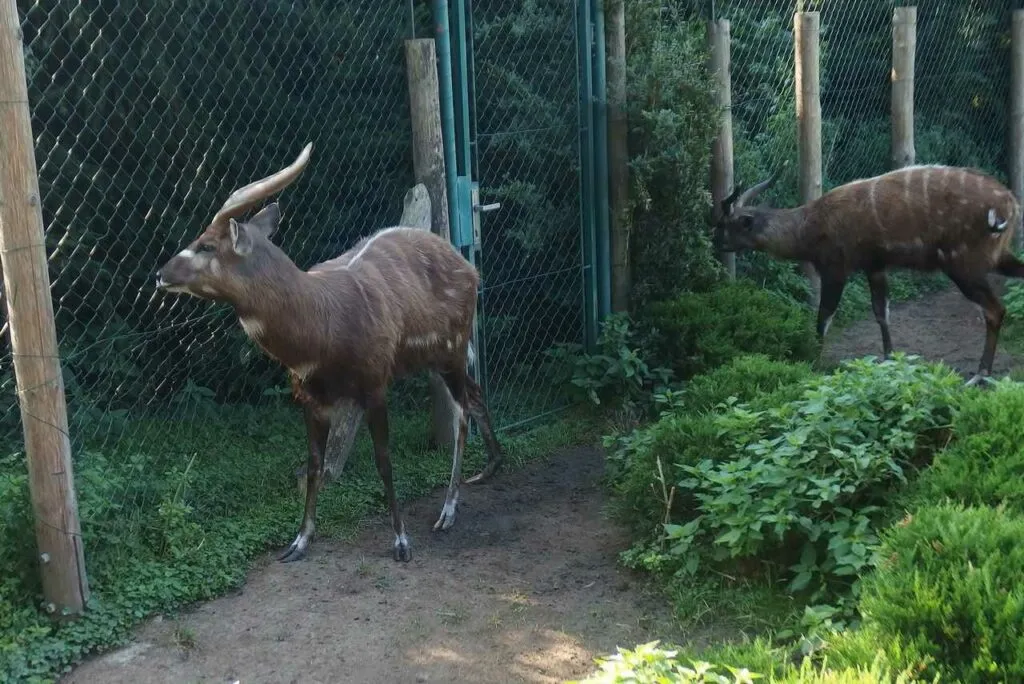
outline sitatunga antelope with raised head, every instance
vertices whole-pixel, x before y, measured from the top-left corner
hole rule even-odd
[[[292,183],[307,165],[313,144],[307,144],[297,159],[286,168],[234,191],[198,238],[173,257],[156,274],[158,288],[232,305],[247,336],[288,371],[295,400],[302,406],[308,438],[307,480],[303,521],[295,539],[279,558],[288,562],[304,557],[314,535],[316,507],[332,418],[339,417],[337,429],[355,430],[351,406],[364,417],[372,440],[375,461],[389,504],[394,532],[394,560],[410,561],[412,551],[394,488],[389,453],[389,430],[386,394],[393,379],[428,368],[442,374],[456,422],[451,477],[442,511],[433,529],[447,530],[455,521],[469,412],[479,424],[489,459],[483,470],[465,482],[480,482],[493,475],[503,458],[479,386],[467,372],[479,277],[476,269],[443,238],[426,230],[396,226],[379,230],[336,258],[302,270],[270,240],[281,220],[278,203],[271,203],[244,223],[235,219]],[[342,442],[351,447],[351,431]]]

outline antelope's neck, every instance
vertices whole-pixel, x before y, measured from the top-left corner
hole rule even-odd
[[[808,236],[805,207],[800,207],[776,210],[766,233],[767,250],[778,258],[794,260],[806,260],[813,255],[814,246]]]
[[[316,283],[311,282],[308,275],[298,270],[294,278],[281,279],[254,289],[249,296],[235,306],[240,325],[251,340],[265,353],[301,378],[308,376],[315,370],[324,353],[323,342],[331,337],[322,327],[330,324],[330,316],[323,310],[326,299],[317,295]]]

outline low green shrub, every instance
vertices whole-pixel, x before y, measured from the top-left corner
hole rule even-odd
[[[686,408],[692,411],[706,411],[733,397],[742,402],[749,402],[762,395],[772,394],[774,402],[781,403],[796,399],[803,390],[802,383],[813,375],[810,364],[805,362],[790,362],[775,360],[764,354],[748,354],[735,357],[725,364],[706,373],[694,376],[686,387],[683,400]]]
[[[651,433],[642,430],[623,446],[627,463],[620,467],[616,494],[633,497],[625,505],[627,512],[661,526],[663,533],[654,546],[642,542],[624,555],[628,564],[685,576],[695,574],[700,567],[740,562],[741,566],[777,565],[789,580],[788,591],[819,601],[856,592],[859,575],[871,567],[878,541],[876,532],[890,514],[889,497],[908,480],[906,470],[926,461],[952,419],[962,380],[946,366],[913,362],[913,358],[898,354],[880,364],[868,358],[846,362],[832,375],[810,377],[802,383],[803,391],[798,400],[762,408],[739,402],[703,418],[687,414],[664,416]]]
[[[1019,513],[1024,513],[1024,423],[1024,384],[1010,380],[1001,380],[992,388],[967,392],[953,424],[953,442],[936,456],[931,468],[924,472],[916,485],[914,499],[921,504],[949,499],[969,505],[995,505],[1003,503]]]
[[[999,507],[965,507],[957,502],[923,507],[884,533],[878,569],[864,580],[860,608],[866,622],[885,636],[895,637],[934,660],[923,667],[926,674],[941,674],[943,681],[965,682],[1024,681],[1024,588],[1020,580],[1024,573],[1024,519]]]
[[[652,303],[644,310],[643,319],[653,330],[655,356],[660,364],[671,367],[678,377],[686,378],[721,365],[739,355],[760,353],[777,360],[813,360],[818,353],[811,311],[804,306],[778,293],[761,289],[751,282],[743,279],[725,283],[709,292],[689,292],[672,299]]]

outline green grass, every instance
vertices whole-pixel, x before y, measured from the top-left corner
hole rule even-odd
[[[85,616],[61,625],[52,624],[42,611],[24,459],[15,453],[0,460],[0,681],[49,682],[88,653],[125,642],[133,626],[149,615],[216,596],[243,583],[254,556],[289,542],[298,526],[303,504],[296,489],[295,468],[305,460],[306,440],[300,415],[293,406],[266,408],[220,408],[212,419],[171,421],[145,420],[131,422],[131,436],[116,442],[96,439],[75,450],[75,471],[91,596]],[[383,488],[376,473],[366,430],[362,430],[344,476],[321,492],[318,510],[318,537],[343,537],[353,534],[362,518],[386,510]],[[427,450],[429,416],[422,412],[394,415],[390,426],[397,495],[406,502],[448,482],[451,455],[445,450]],[[514,469],[557,448],[596,439],[600,425],[590,416],[568,411],[529,430],[499,435],[507,452],[507,468]],[[465,458],[465,473],[481,466],[485,460],[479,443],[472,443]]]

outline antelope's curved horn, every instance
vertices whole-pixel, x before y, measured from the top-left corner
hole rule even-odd
[[[232,192],[215,216],[211,223],[215,223],[236,217],[254,206],[264,199],[280,191],[292,183],[305,168],[310,158],[312,143],[308,142],[294,162],[283,169],[271,175],[248,184]]]
[[[754,199],[766,189],[775,183],[778,179],[783,171],[788,165],[788,160],[781,164],[768,179],[753,186],[741,194],[735,202],[735,206],[740,207],[744,206]]]

